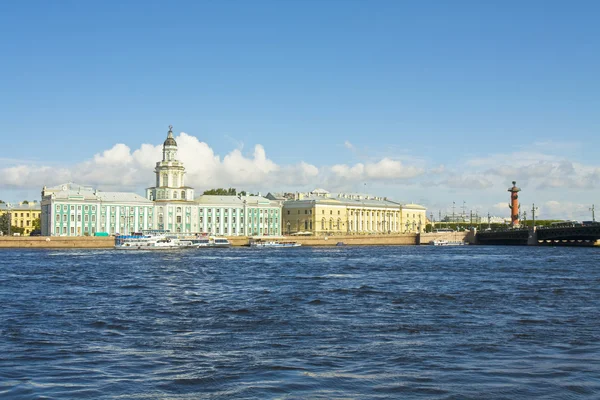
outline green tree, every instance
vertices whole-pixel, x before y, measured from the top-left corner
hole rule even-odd
[[[21,203],[24,204],[29,204],[29,201],[27,200],[25,200]]]
[[[226,188],[216,188],[218,189],[213,189],[207,190],[202,193],[205,195],[213,195],[232,196],[236,196],[238,191],[234,188],[224,189]]]
[[[1,216],[0,217],[0,230],[3,234],[7,235],[8,233],[8,229],[9,215],[6,213]],[[25,229],[20,227],[12,226],[11,227],[11,234],[16,233],[18,233],[23,234],[23,233]]]
[[[33,230],[41,230],[41,218],[38,217],[32,221]]]
[[[0,204],[4,204],[6,203],[2,200],[0,200]]]

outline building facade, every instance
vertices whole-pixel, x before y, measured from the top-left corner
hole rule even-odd
[[[44,187],[42,191],[41,216],[42,222],[42,235],[53,236],[81,236],[94,235],[101,232],[113,235],[122,234],[129,234],[146,230],[163,230],[175,233],[202,233],[227,236],[246,236],[281,235],[281,204],[259,196],[214,196],[204,195],[194,198],[194,188],[185,185],[185,167],[177,156],[177,144],[170,128],[163,146],[162,160],[157,163],[154,171],[156,176],[155,186],[146,189],[146,198],[134,193],[116,192],[103,192],[88,186],[70,183],[50,188]]]
[[[5,203],[0,203],[0,216],[9,213],[10,215],[11,226],[23,228],[23,236],[29,236],[35,228],[35,221],[37,218],[41,218],[41,206],[39,202],[34,201],[30,202],[21,202],[17,204]],[[7,234],[4,231],[3,234]]]
[[[414,204],[402,204],[380,197],[361,194],[330,193],[322,189],[317,189],[309,193],[297,193],[295,200],[288,200],[283,203],[283,232],[287,234],[306,234],[323,235],[346,234],[390,234],[423,232],[426,225],[426,207]]]

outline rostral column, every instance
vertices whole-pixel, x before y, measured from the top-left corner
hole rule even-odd
[[[516,181],[512,181],[513,186],[507,190],[511,193],[511,202],[509,206],[511,210],[511,227],[515,227],[520,225],[519,216],[519,209],[518,192],[522,190],[516,186]]]

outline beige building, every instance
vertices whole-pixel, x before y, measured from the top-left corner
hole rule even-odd
[[[283,203],[282,222],[282,232],[286,234],[306,234],[323,235],[356,234],[390,234],[423,232],[426,224],[426,207],[414,204],[401,204],[382,197],[360,194],[331,193],[322,189],[317,189],[309,193],[297,193],[295,200],[288,200]]]
[[[21,202],[17,204],[8,204],[4,203],[0,204],[0,216],[10,212],[11,226],[12,226],[24,229],[23,234],[25,236],[29,236],[34,229],[34,221],[41,216],[41,206],[39,202],[31,201],[33,202],[25,203]]]

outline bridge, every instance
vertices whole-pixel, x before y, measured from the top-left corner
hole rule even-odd
[[[597,240],[600,240],[600,223],[594,224],[571,224],[566,226],[552,227],[544,227],[509,229],[498,231],[489,231],[476,233],[476,244],[503,245],[541,245],[564,246],[593,246]]]

